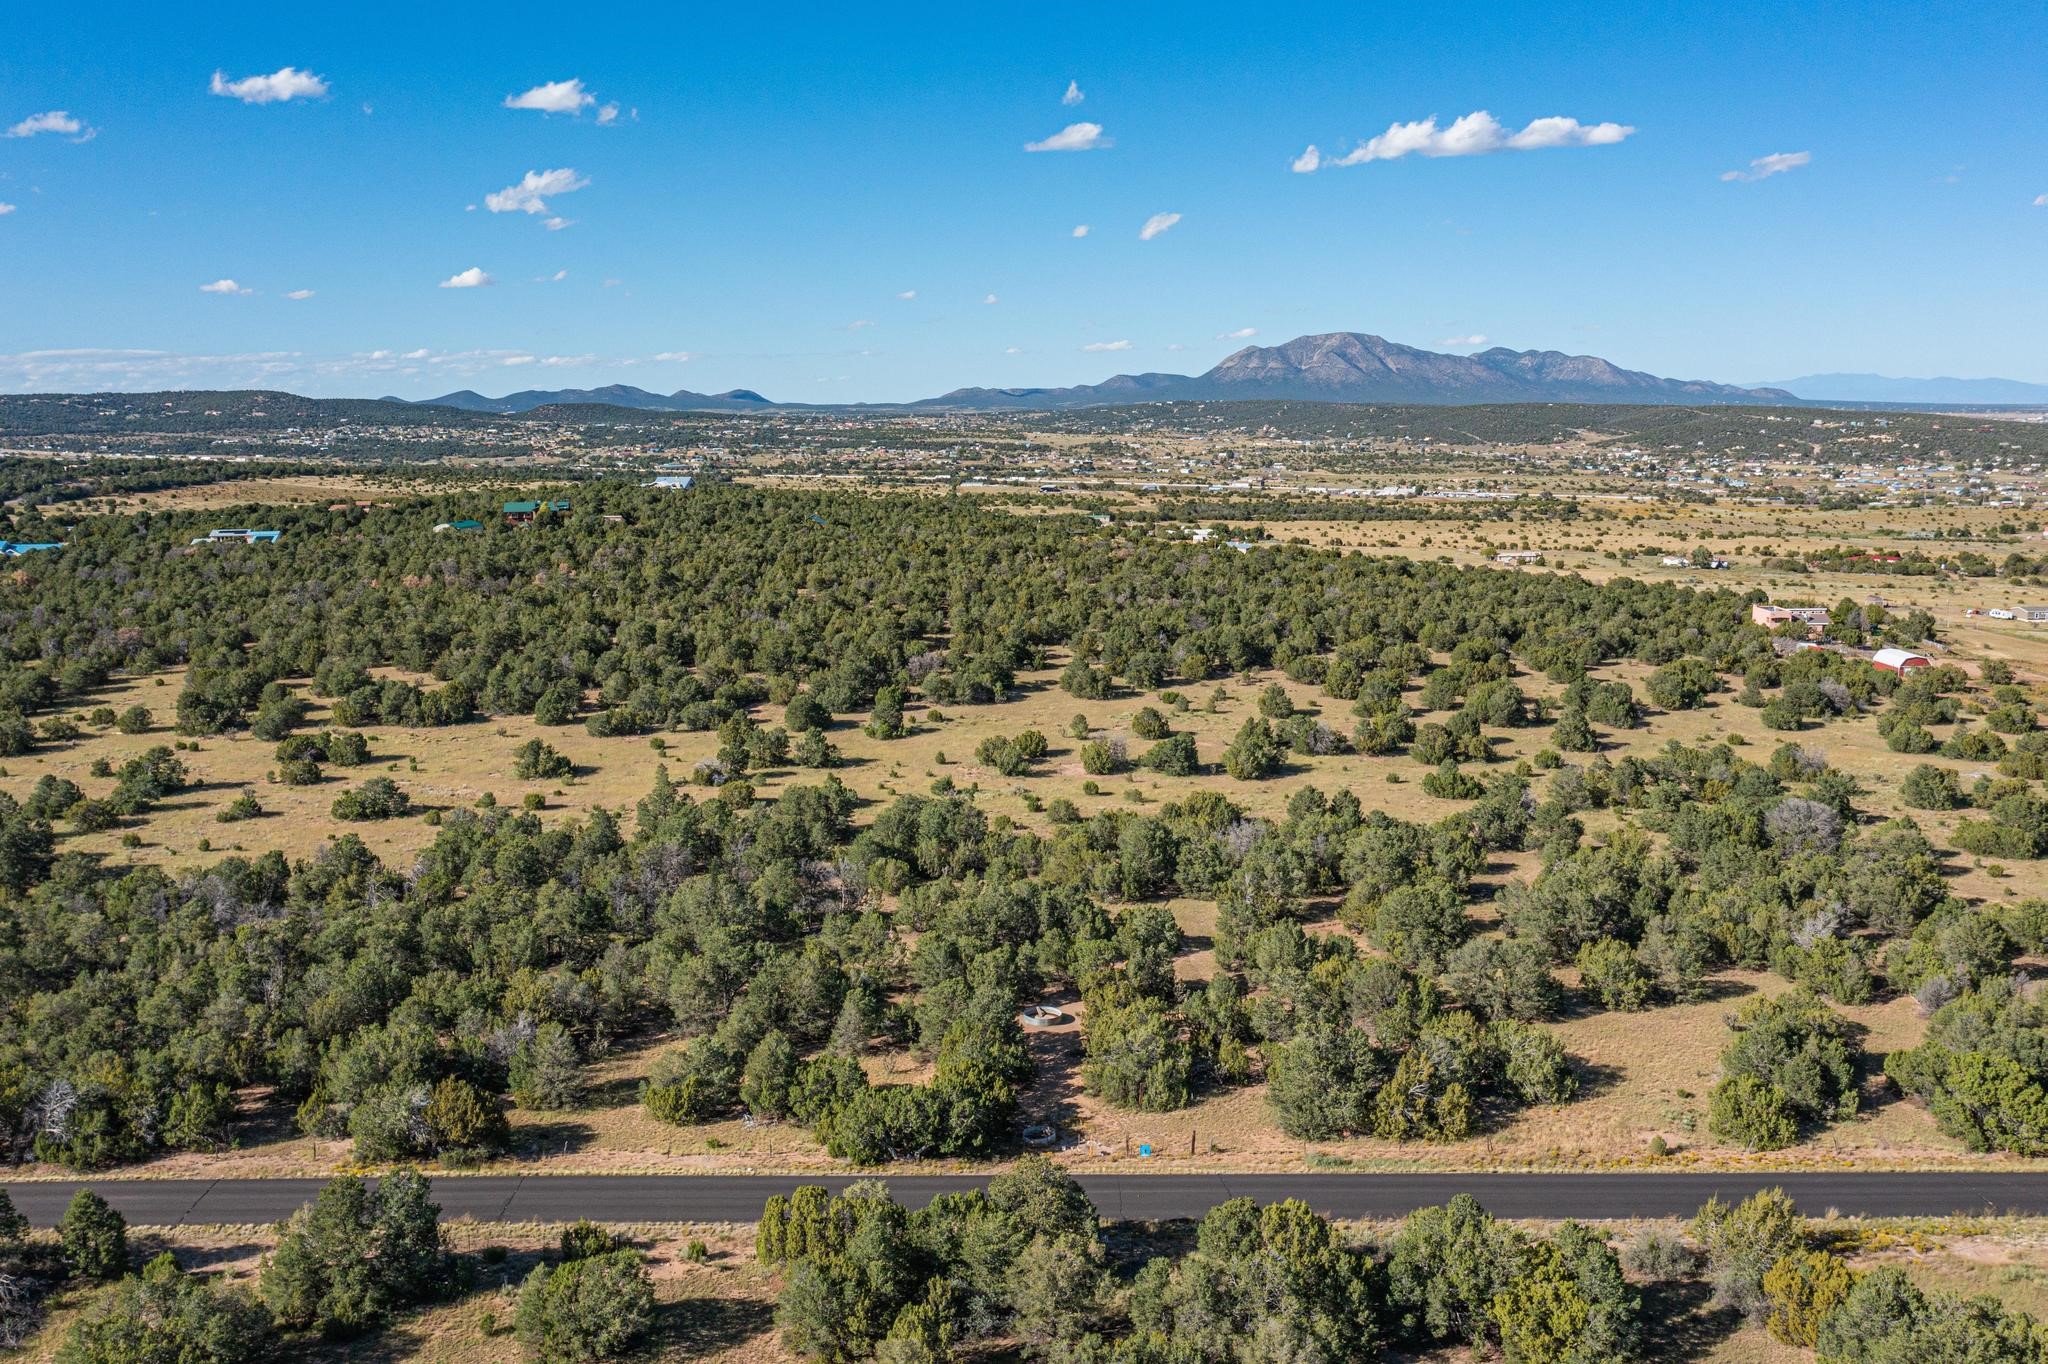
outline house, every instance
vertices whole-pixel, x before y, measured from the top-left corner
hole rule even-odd
[[[543,508],[554,514],[565,514],[571,509],[568,500],[557,499],[545,502],[532,500],[512,501],[503,504],[503,516],[508,523],[521,524],[530,523]]]
[[[2048,606],[2021,606],[2018,610],[2018,618],[2030,622],[2048,622]]]
[[[261,543],[276,543],[282,533],[276,530],[261,530],[238,528],[214,529],[206,536],[193,539],[190,543],[196,545],[235,542],[254,544]]]
[[[1496,563],[1508,566],[1517,566],[1536,562],[1542,558],[1542,551],[1530,550],[1509,550],[1496,553],[1493,557]]]
[[[659,489],[683,491],[689,490],[694,484],[693,476],[685,474],[657,474],[650,486]]]
[[[63,542],[47,542],[25,543],[0,541],[0,556],[17,557],[28,553],[50,551],[63,548]]]
[[[436,524],[432,529],[437,533],[448,531],[478,531],[482,529],[482,523],[473,519],[462,519],[456,521]]]
[[[1682,568],[1692,566],[1689,557],[1678,555],[1665,555],[1660,559],[1661,566]]]
[[[1751,618],[1753,623],[1768,629],[1787,622],[1797,622],[1812,626],[1825,626],[1829,621],[1829,608],[1822,606],[1784,606],[1773,604],[1757,603],[1752,605]]]
[[[1722,556],[1712,556],[1704,566],[1708,569],[1715,570],[1728,570],[1731,565],[1729,560]]]
[[[1871,659],[1872,665],[1877,669],[1896,673],[1903,676],[1932,666],[1931,659],[1896,646],[1878,649]]]

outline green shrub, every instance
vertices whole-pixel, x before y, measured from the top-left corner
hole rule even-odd
[[[128,1278],[102,1292],[71,1325],[54,1357],[61,1364],[243,1364],[275,1356],[270,1322],[265,1309],[242,1290],[184,1273],[168,1251],[146,1264],[140,1276]]]
[[[368,778],[360,787],[344,793],[333,802],[331,813],[335,819],[353,822],[381,820],[402,817],[410,812],[411,805],[406,793],[387,777]]]
[[[1717,1084],[1711,1096],[1709,1127],[1716,1137],[1754,1151],[1771,1151],[1791,1146],[1798,1140],[1798,1123],[1790,1097],[1776,1085],[1749,1075],[1725,1078]]]
[[[561,1260],[572,1261],[610,1254],[620,1248],[621,1242],[615,1234],[587,1220],[580,1220],[561,1232],[559,1245]]]
[[[58,1225],[58,1235],[63,1260],[72,1274],[81,1278],[106,1280],[121,1277],[128,1270],[127,1229],[125,1218],[91,1189],[80,1189],[70,1201]]]
[[[625,1354],[644,1337],[652,1323],[655,1303],[653,1285],[639,1254],[629,1249],[534,1269],[521,1289],[515,1314],[515,1329],[518,1339],[538,1364],[593,1364]]]
[[[360,1177],[344,1176],[328,1181],[312,1201],[285,1222],[259,1281],[260,1295],[280,1326],[339,1336],[355,1335],[382,1323],[406,1305],[438,1298],[457,1283],[457,1264],[439,1224],[439,1208],[429,1200],[429,1182],[412,1170],[398,1170],[381,1178],[374,1190]]]
[[[521,780],[560,780],[573,776],[573,764],[567,757],[538,737],[521,744],[514,754],[513,776]]]

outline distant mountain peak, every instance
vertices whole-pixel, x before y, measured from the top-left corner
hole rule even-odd
[[[1621,368],[1598,356],[1573,356],[1557,351],[1515,351],[1498,346],[1470,355],[1447,354],[1404,345],[1373,334],[1341,332],[1303,336],[1273,347],[1248,346],[1234,353],[1190,385],[1262,390],[1249,396],[1367,402],[1454,403],[1550,401],[1581,402],[1765,402],[1790,396],[1777,391],[1744,389],[1706,381],[1667,379]]]
[[[966,410],[1047,410],[1156,401],[1285,399],[1359,403],[1454,404],[1541,402],[1631,404],[1783,402],[1793,396],[1780,388],[1746,388],[1700,380],[1677,380],[1622,368],[1601,357],[1494,347],[1467,356],[1414,348],[1370,333],[1336,332],[1301,336],[1274,346],[1242,346],[1199,377],[1164,373],[1121,374],[1095,384],[1066,387],[971,387],[907,404],[871,404],[863,406]],[[751,389],[735,389],[714,396],[684,391],[662,396],[623,384],[597,389],[523,392],[492,400],[466,390],[427,401],[474,411],[518,413],[542,406],[596,403],[651,410],[745,411],[779,406]]]
[[[2048,406],[2048,384],[2000,378],[1960,378],[1956,377],[1902,378],[1865,373],[1830,373],[1776,381],[1772,387],[1787,389],[1805,400],[1893,403],[1931,403]]]

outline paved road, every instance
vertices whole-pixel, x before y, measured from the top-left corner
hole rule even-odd
[[[2048,1214],[2048,1173],[1868,1173],[1707,1174],[1703,1173],[1513,1174],[1081,1175],[1081,1182],[1106,1218],[1143,1220],[1197,1217],[1223,1199],[1246,1195],[1263,1202],[1299,1197],[1326,1215],[1350,1218],[1396,1216],[1470,1192],[1494,1213],[1509,1217],[1601,1219],[1690,1215],[1713,1194],[1736,1200],[1763,1187],[1782,1187],[1806,1213],[1883,1216],[2005,1213]],[[782,1176],[447,1176],[434,1181],[434,1195],[447,1219],[562,1222],[583,1218],[615,1222],[752,1221],[768,1196],[810,1182],[841,1188],[849,1179]],[[37,1225],[53,1225],[78,1187],[93,1186],[135,1225],[256,1224],[277,1221],[314,1197],[318,1180],[277,1179],[204,1181],[140,1180],[31,1182],[6,1185],[17,1207]],[[886,1181],[899,1199],[920,1205],[940,1193],[974,1188],[984,1181],[971,1176],[904,1176]]]

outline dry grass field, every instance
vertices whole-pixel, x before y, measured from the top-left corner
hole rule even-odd
[[[450,491],[457,485],[434,473],[359,475],[332,473],[241,479],[63,503],[63,511],[126,514],[141,511],[174,512],[217,511],[232,507],[322,505],[344,502],[394,503],[400,499]]]

